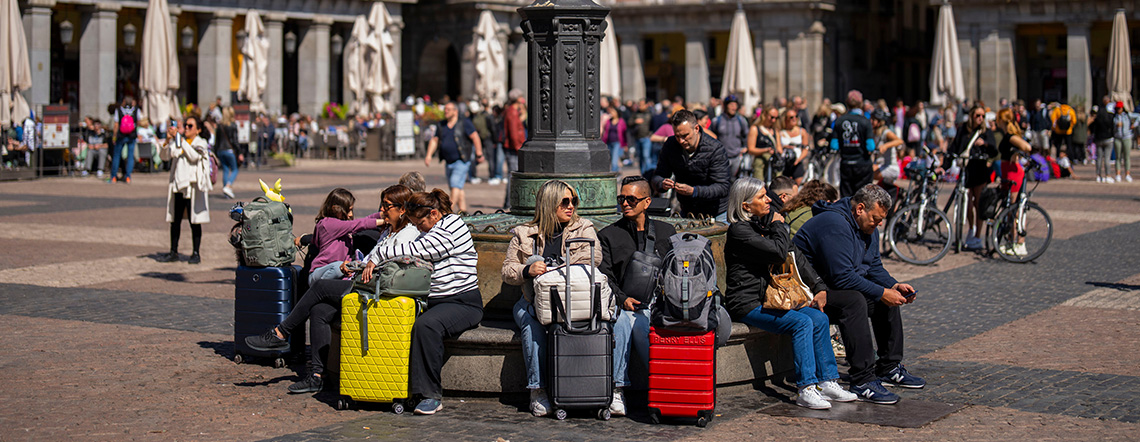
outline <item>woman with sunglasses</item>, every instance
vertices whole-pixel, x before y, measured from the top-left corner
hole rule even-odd
[[[800,120],[795,108],[788,108],[783,112],[782,119],[779,123],[779,133],[780,145],[784,147],[785,155],[785,168],[782,175],[792,177],[798,186],[802,183],[806,168],[805,160],[811,154],[812,137],[805,129],[800,127]]]
[[[182,220],[188,211],[192,237],[193,252],[189,259],[189,264],[197,264],[201,262],[200,251],[202,232],[201,224],[210,223],[208,193],[213,188],[209,178],[210,172],[209,147],[205,139],[199,136],[201,129],[201,119],[196,116],[188,116],[180,129],[176,124],[170,124],[165,142],[160,151],[160,158],[171,165],[168,190],[166,221],[170,223],[170,252],[156,258],[161,262],[175,262],[179,261],[178,246],[180,237]]]
[[[767,182],[782,174],[783,168],[768,170],[772,158],[783,154],[783,147],[780,143],[778,135],[777,123],[779,118],[779,110],[773,106],[765,109],[762,113],[753,123],[749,130],[746,147],[747,153],[754,157],[753,170],[753,177],[758,178]]]
[[[977,203],[983,189],[991,182],[990,175],[989,159],[998,156],[997,144],[992,131],[986,126],[986,108],[976,104],[968,113],[968,120],[958,127],[956,135],[947,148],[941,164],[947,167],[957,158],[969,149],[968,159],[965,166],[961,168],[965,187],[968,189],[967,220],[971,230],[966,238],[966,248],[975,250],[982,248],[982,242],[976,235],[981,231],[984,220],[977,218]],[[941,167],[936,170],[942,174]]]
[[[587,243],[574,243],[567,251],[567,256],[562,256],[563,242],[570,239],[587,238],[597,241],[597,233],[591,221],[578,217],[576,211],[579,201],[578,193],[568,184],[559,180],[549,180],[540,187],[537,194],[534,219],[513,229],[502,270],[503,283],[522,287],[523,295],[515,305],[513,311],[515,323],[519,327],[527,378],[527,387],[530,392],[530,410],[536,416],[544,416],[550,412],[550,404],[544,389],[544,366],[546,362],[546,328],[537,320],[533,304],[533,280],[555,266],[564,265],[591,264],[590,247]],[[603,258],[600,247],[594,247],[593,263],[601,263]]]
[[[442,409],[441,371],[444,361],[444,340],[456,337],[478,325],[483,315],[482,297],[478,288],[477,265],[478,257],[469,228],[460,216],[452,212],[452,202],[447,192],[437,188],[428,193],[415,193],[405,205],[407,219],[422,233],[417,239],[406,243],[379,245],[373,250],[369,263],[362,271],[362,281],[369,282],[376,262],[400,256],[412,256],[433,262],[430,291],[426,308],[413,324],[409,366],[409,395],[421,399],[414,410],[414,414],[431,415]]]
[[[290,393],[296,394],[320,392],[323,386],[323,374],[331,343],[331,324],[339,320],[342,297],[351,290],[354,281],[339,279],[318,279],[295,304],[291,312],[282,323],[259,335],[247,337],[245,342],[252,349],[262,351],[280,351],[288,348],[290,334],[308,320],[311,346],[310,374],[287,388]],[[379,262],[378,249],[409,243],[419,237],[419,231],[408,221],[403,206],[414,194],[404,185],[393,185],[382,191],[381,222],[382,228],[379,241],[369,256],[369,263],[364,272],[369,278],[372,268]]]

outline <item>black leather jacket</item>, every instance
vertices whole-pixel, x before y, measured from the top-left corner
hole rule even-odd
[[[727,278],[725,298],[725,304],[732,318],[738,321],[765,302],[771,265],[783,263],[789,252],[795,251],[796,265],[802,280],[813,294],[828,290],[826,285],[814,270],[803,253],[797,251],[792,241],[788,225],[782,222],[772,222],[770,214],[762,218],[755,216],[745,221],[739,221],[730,225],[727,235],[725,249],[726,274]]]

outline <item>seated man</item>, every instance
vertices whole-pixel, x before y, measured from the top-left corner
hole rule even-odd
[[[850,368],[851,390],[861,400],[881,404],[895,404],[899,397],[883,387],[882,383],[905,388],[924,388],[924,379],[909,374],[902,364],[904,339],[899,306],[913,302],[916,293],[912,286],[898,282],[883,268],[879,252],[879,235],[877,227],[884,219],[891,200],[886,191],[873,183],[858,189],[854,196],[831,203],[819,201],[813,207],[814,216],[799,229],[793,242],[809,260],[816,271],[831,288],[824,311],[840,327]],[[874,339],[867,320],[869,316],[873,325]],[[874,347],[876,341],[878,345],[877,362]]]
[[[613,356],[615,395],[610,410],[615,415],[625,415],[624,395],[621,389],[630,385],[628,373],[629,353],[631,345],[636,349],[642,362],[648,366],[650,319],[649,300],[654,284],[648,280],[631,276],[630,262],[638,250],[661,259],[673,248],[669,238],[677,232],[670,223],[648,219],[646,212],[650,204],[650,190],[648,182],[642,176],[631,176],[623,179],[617,200],[623,217],[598,233],[603,259],[599,268],[607,277],[619,310],[613,330],[615,345]],[[630,288],[630,292],[623,291],[623,287]]]
[[[654,186],[660,193],[674,188],[683,216],[696,217],[704,216],[711,217],[723,216],[726,212],[727,195],[731,184],[728,160],[723,145],[713,137],[701,130],[696,117],[691,111],[679,110],[668,120],[674,129],[675,135],[666,139],[661,151],[657,167],[651,179]]]
[[[784,208],[785,204],[798,194],[798,187],[793,178],[785,176],[781,176],[773,179],[767,190],[768,196],[771,200],[770,204],[773,211],[783,214],[787,214]]]

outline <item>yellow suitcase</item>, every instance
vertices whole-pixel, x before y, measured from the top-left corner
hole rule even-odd
[[[404,411],[404,400],[408,399],[408,374],[411,330],[420,308],[415,298],[401,296],[382,296],[377,300],[367,299],[354,292],[342,297],[342,312],[340,350],[340,399],[337,404],[337,409],[347,409],[352,401],[391,402],[393,411],[398,414]]]

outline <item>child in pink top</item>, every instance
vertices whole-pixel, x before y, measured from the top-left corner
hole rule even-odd
[[[346,275],[342,266],[346,260],[351,260],[349,254],[352,249],[352,234],[365,230],[374,229],[384,224],[381,213],[374,213],[363,219],[355,220],[353,212],[355,199],[351,192],[343,188],[336,188],[327,196],[318,213],[312,244],[320,250],[311,265],[312,270],[309,276],[310,285],[321,279],[343,279]]]

